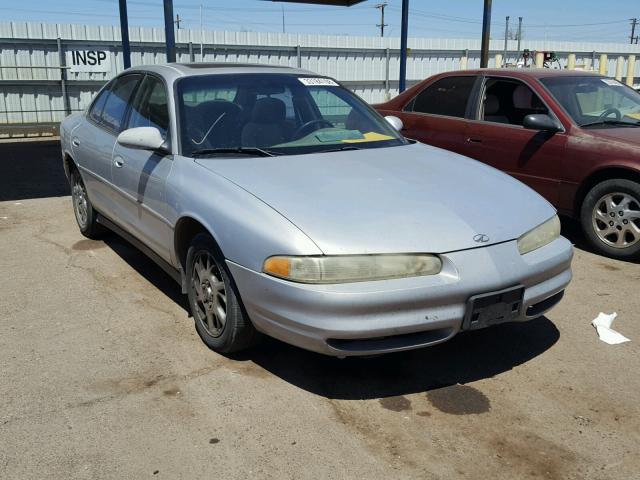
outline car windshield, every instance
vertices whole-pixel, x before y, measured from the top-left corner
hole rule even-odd
[[[283,74],[217,74],[186,77],[177,82],[177,101],[179,109],[181,150],[183,155],[245,154],[250,155],[289,155],[348,149],[363,149],[403,145],[408,142],[377,113],[355,95],[329,78]]]
[[[598,128],[633,126],[640,126],[640,94],[614,79],[594,76],[561,76],[540,79],[542,82],[578,125],[585,127]]]

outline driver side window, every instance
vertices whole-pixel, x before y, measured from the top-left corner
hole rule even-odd
[[[164,138],[166,138],[169,125],[169,117],[167,97],[167,93],[163,83],[158,79],[152,76],[146,76],[142,83],[141,87],[138,91],[132,106],[127,128],[144,127],[154,127],[158,129]]]
[[[524,117],[531,114],[549,114],[549,110],[535,92],[529,87],[520,81],[509,79],[501,79],[493,78],[487,80],[481,115],[482,120],[489,122],[513,125],[522,126]]]

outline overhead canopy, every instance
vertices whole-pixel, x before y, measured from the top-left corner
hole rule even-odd
[[[351,6],[362,2],[365,0],[272,0],[270,1],[279,2],[297,3],[314,4],[325,5],[344,6]]]

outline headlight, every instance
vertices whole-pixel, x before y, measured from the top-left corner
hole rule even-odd
[[[302,283],[325,284],[357,282],[420,276],[439,274],[443,264],[437,256],[426,254],[393,254],[391,255],[358,255],[294,257],[276,256],[268,258],[264,263],[263,270],[267,274],[292,281]]]
[[[561,227],[559,218],[556,214],[554,217],[530,231],[521,236],[517,241],[518,249],[521,255],[531,252],[548,244],[560,236]]]

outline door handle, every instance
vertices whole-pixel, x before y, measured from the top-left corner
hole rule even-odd
[[[80,142],[75,138],[71,140],[73,141],[71,142],[73,146],[78,147],[80,146]]]
[[[115,158],[113,162],[116,168],[122,168],[124,164],[124,161],[120,158]]]
[[[478,138],[469,137],[465,140],[469,143],[482,143],[482,140]]]

